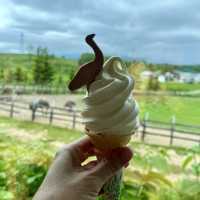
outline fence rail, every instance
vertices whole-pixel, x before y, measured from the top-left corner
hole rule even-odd
[[[0,101],[0,115],[6,115],[12,118],[17,117],[18,119],[22,119],[39,122],[58,125],[59,126],[69,127],[75,129],[84,130],[84,126],[82,118],[79,110],[70,111],[66,109],[59,107],[51,107],[47,110],[39,109],[35,111],[29,109],[29,105],[28,102],[11,102],[13,101],[8,102]],[[175,117],[173,117],[170,123],[152,120],[150,120],[147,112],[144,117],[141,121],[139,131],[138,130],[140,140],[144,142],[149,142],[155,139],[147,138],[150,136],[156,138],[160,137],[164,139],[166,144],[167,140],[169,145],[178,145],[174,142],[177,140],[188,142],[189,141],[200,144],[200,126],[196,125],[183,124],[177,123]],[[156,144],[160,144],[160,140],[153,142]]]
[[[82,125],[80,113],[80,111],[76,110],[70,112],[63,108],[57,107],[50,107],[50,109],[38,109],[35,111],[30,109],[29,106],[28,102],[8,102],[0,101],[0,114],[7,114],[5,115],[12,117],[10,118],[16,117],[19,119],[21,118],[32,121],[37,121],[39,122],[52,124],[54,121],[56,125],[57,124],[68,127],[71,125],[71,128],[76,128],[77,125]],[[56,121],[62,122],[60,124],[55,122]]]
[[[149,136],[162,137],[170,139],[168,140],[168,144],[171,146],[174,145],[174,141],[177,140],[181,140],[186,142],[191,141],[199,144],[200,146],[200,126],[196,125],[192,125],[176,123],[176,120],[174,115],[172,118],[171,123],[149,120],[148,113],[146,113],[143,120],[141,122],[141,140],[144,142],[149,142],[147,141],[146,141],[146,137]],[[185,128],[189,128],[188,130]],[[163,126],[164,124],[164,128]]]

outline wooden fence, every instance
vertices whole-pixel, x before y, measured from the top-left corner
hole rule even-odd
[[[76,129],[83,131],[84,130],[84,126],[80,111],[78,110],[71,111],[64,108],[58,107],[51,107],[47,110],[43,110],[39,109],[35,111],[35,112],[29,109],[29,102],[9,101],[0,101],[0,114],[8,116],[14,118],[23,119],[43,123],[53,124],[59,126],[71,128]],[[138,133],[140,140],[147,143],[152,142],[155,144],[160,144],[164,141],[164,145],[175,145],[177,146],[182,145],[180,141],[187,142],[198,143],[200,146],[200,126],[189,125],[177,123],[175,117],[173,117],[170,123],[158,121],[154,121],[149,119],[148,114],[145,114],[144,120],[141,120],[140,127]],[[178,139],[179,143],[176,143]]]
[[[35,111],[30,109],[29,107],[29,103],[28,102],[24,102],[14,101],[16,102],[9,101],[11,102],[0,101],[0,111],[1,115],[4,114],[12,118],[16,117],[15,118],[28,120],[38,122],[46,123],[64,126],[65,127],[69,127],[74,129],[78,128],[82,125],[82,121],[81,115],[79,110],[74,110],[72,111],[65,108],[55,107],[51,107],[48,109],[38,109]],[[79,127],[76,126],[80,125],[79,126]]]
[[[155,139],[159,137],[161,138],[165,138],[165,144],[167,140],[168,141],[168,145],[173,146],[175,141],[179,140],[179,144],[182,140],[182,142],[189,142],[198,143],[200,146],[200,126],[198,125],[181,124],[176,122],[176,118],[173,115],[170,123],[166,122],[150,120],[148,116],[148,113],[146,113],[143,120],[141,122],[141,130],[140,128],[141,136],[141,140],[144,142],[149,142],[146,136],[155,136],[150,138],[149,140],[153,139],[151,138],[155,138]]]

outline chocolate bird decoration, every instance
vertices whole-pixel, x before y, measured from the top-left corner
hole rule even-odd
[[[89,89],[90,84],[94,81],[97,76],[101,71],[103,69],[104,57],[102,52],[98,46],[93,39],[95,36],[95,34],[89,34],[91,35],[87,35],[85,39],[86,43],[92,48],[95,54],[95,59],[92,61],[88,63],[81,65],[79,70],[75,76],[70,83],[68,87],[71,91],[77,90],[83,86],[87,86],[87,89]]]

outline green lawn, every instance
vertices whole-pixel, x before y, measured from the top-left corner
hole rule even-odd
[[[53,140],[59,141],[65,143],[71,142],[72,141],[84,135],[78,131],[71,129],[63,128],[54,126],[46,125],[48,124],[33,123],[29,121],[19,121],[15,119],[11,119],[6,117],[0,117],[0,124],[9,124],[10,127],[13,127],[17,129],[22,129],[28,132],[31,132],[33,129],[35,133],[46,132],[48,137],[48,139]]]
[[[200,90],[200,83],[195,83],[191,84],[187,83],[180,83],[172,82],[169,82],[165,83],[161,83],[161,89],[169,91],[187,91]]]
[[[140,107],[140,111],[141,117],[144,117],[144,114],[148,112],[149,113],[149,117],[151,120],[155,120],[167,122],[170,122],[173,115],[176,117],[176,122],[179,123],[195,125],[200,125],[200,98],[179,97],[165,96],[161,97],[153,96],[137,96],[136,99],[138,100]]]

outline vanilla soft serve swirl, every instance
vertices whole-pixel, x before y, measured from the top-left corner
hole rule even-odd
[[[90,86],[87,96],[84,98],[85,108],[82,114],[87,131],[88,129],[91,133],[96,134],[101,133],[105,134],[118,135],[128,135],[133,134],[136,129],[138,125],[138,106],[137,102],[133,99],[132,95],[132,91],[134,86],[134,82],[133,78],[129,75],[122,61],[119,57],[111,57],[104,65],[102,71],[95,80]]]

